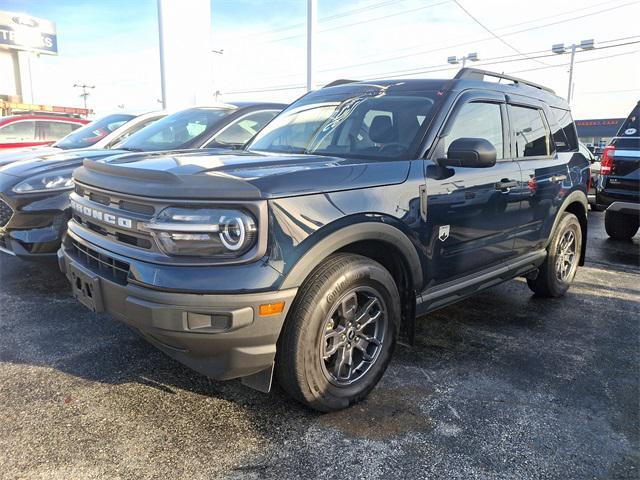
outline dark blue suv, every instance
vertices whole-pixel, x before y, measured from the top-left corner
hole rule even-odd
[[[339,83],[304,95],[275,118],[242,150],[158,155],[128,154],[103,163],[88,162],[74,173],[75,191],[70,197],[74,212],[58,259],[79,301],[95,311],[105,311],[131,326],[166,353],[203,374],[219,379],[241,378],[249,386],[268,392],[274,375],[287,393],[321,412],[343,408],[367,395],[385,372],[399,335],[412,340],[415,318],[501,282],[523,275],[536,295],[558,297],[566,292],[585,256],[589,162],[578,151],[575,127],[567,103],[546,88],[516,78],[465,68],[453,80],[395,80]],[[500,83],[487,81],[486,77],[499,77]]]

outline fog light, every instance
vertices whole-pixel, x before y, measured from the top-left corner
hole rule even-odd
[[[259,306],[259,312],[260,316],[267,316],[274,315],[282,313],[284,309],[285,303],[284,301],[280,302],[267,304],[263,304]]]

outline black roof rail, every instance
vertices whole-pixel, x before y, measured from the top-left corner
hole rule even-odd
[[[520,78],[494,72],[473,68],[461,68],[454,78],[457,79],[462,79],[484,81],[485,76],[508,80],[516,84],[521,84],[549,92],[555,95],[555,91],[549,88]]]
[[[352,83],[359,81],[357,80],[341,79],[337,79],[323,86],[322,88],[325,88],[335,86]]]

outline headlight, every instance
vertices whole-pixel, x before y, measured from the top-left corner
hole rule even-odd
[[[13,187],[13,191],[16,193],[31,193],[51,191],[56,191],[69,190],[73,188],[72,171],[67,172],[50,174],[49,173],[35,176],[21,182]]]
[[[170,207],[164,210],[146,225],[156,240],[160,249],[168,255],[230,258],[237,258],[249,251],[255,245],[257,238],[257,226],[254,217],[249,213],[242,210],[222,209],[201,209],[179,208]]]

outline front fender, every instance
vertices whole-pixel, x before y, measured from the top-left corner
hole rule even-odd
[[[406,234],[399,228],[388,223],[390,221],[397,222],[397,219],[390,219],[385,216],[372,214],[370,215],[358,215],[358,219],[347,217],[326,226],[306,239],[298,248],[304,248],[304,243],[313,242],[287,272],[280,288],[285,289],[299,287],[314,269],[331,254],[353,243],[364,241],[377,241],[385,243],[399,251],[404,258],[410,274],[412,283],[417,288],[421,288],[423,279],[420,256],[415,246]],[[323,229],[328,233],[323,235]],[[350,223],[343,226],[345,221]]]

